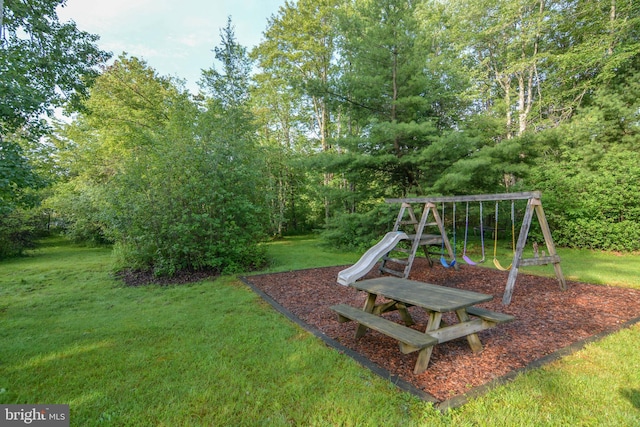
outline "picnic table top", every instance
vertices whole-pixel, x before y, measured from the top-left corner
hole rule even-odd
[[[355,282],[349,285],[355,288],[394,300],[425,308],[429,310],[443,313],[457,310],[475,305],[479,303],[492,300],[494,296],[477,292],[453,288],[395,277],[381,277]]]

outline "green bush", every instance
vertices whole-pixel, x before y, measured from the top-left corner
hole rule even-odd
[[[35,240],[38,236],[37,217],[32,211],[25,210],[18,208],[4,215],[0,216],[0,259],[21,255],[23,254],[24,250],[35,247]]]
[[[343,213],[330,219],[325,229],[322,234],[323,240],[333,246],[346,249],[365,249],[370,247],[382,238],[387,232],[391,231],[398,212],[398,207],[386,204],[380,204],[363,213]]]
[[[160,140],[133,159],[124,163],[122,170],[111,183],[108,199],[114,217],[109,228],[109,234],[118,244],[119,264],[152,269],[157,275],[171,275],[180,270],[191,269],[213,269],[226,272],[231,272],[254,266],[264,261],[264,253],[260,246],[265,228],[259,181],[260,164],[256,155],[238,139],[232,146],[217,138],[204,145],[192,140],[176,136]]]
[[[604,151],[593,157],[588,156],[589,146],[571,151],[564,162],[546,162],[536,169],[534,176],[536,187],[543,191],[543,203],[557,244],[568,247],[623,251],[640,251],[640,166],[636,152],[618,146],[616,150]]]
[[[590,219],[580,218],[573,221],[567,221],[560,224],[558,229],[554,230],[554,234],[559,245],[574,248],[580,248],[599,249],[617,251],[629,251],[640,250],[640,223],[631,221],[624,221],[615,223],[609,222],[604,222],[599,219]]]
[[[65,129],[64,135],[69,141],[69,180],[58,188],[50,203],[64,223],[68,234],[77,240],[113,242],[117,269],[129,268],[150,270],[159,275],[172,275],[181,270],[211,269],[224,272],[232,272],[261,264],[265,258],[261,243],[266,225],[264,210],[263,159],[254,143],[255,131],[248,113],[240,106],[223,108],[218,100],[209,100],[198,105],[189,94],[179,91],[169,79],[159,77],[140,60],[121,58],[99,78],[87,102],[87,111]]]
[[[44,201],[44,206],[53,210],[56,225],[66,237],[76,243],[95,245],[113,244],[112,240],[105,235],[108,220],[107,215],[108,211],[104,201],[104,187],[87,182],[72,181],[67,183],[60,183],[55,188],[55,194],[51,197]]]

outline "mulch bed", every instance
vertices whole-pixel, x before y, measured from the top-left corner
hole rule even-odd
[[[418,353],[402,354],[399,350],[397,341],[371,330],[358,340],[354,340],[355,322],[338,323],[336,314],[328,308],[332,305],[342,303],[358,307],[363,307],[366,293],[336,284],[337,273],[346,267],[331,267],[252,276],[243,279],[257,291],[264,294],[287,312],[331,343],[373,364],[374,368],[422,397],[447,406],[456,406],[490,385],[504,381],[525,368],[550,359],[555,355],[567,353],[566,348],[579,348],[584,342],[637,322],[640,315],[640,290],[573,282],[568,282],[568,291],[561,291],[557,279],[523,274],[518,275],[510,306],[502,306],[502,296],[509,273],[487,268],[461,265],[459,271],[436,264],[431,269],[425,258],[417,258],[413,266],[410,279],[470,290],[493,295],[495,299],[480,306],[488,309],[513,315],[517,320],[479,333],[484,349],[481,353],[472,354],[465,337],[435,346],[428,369],[419,375],[412,374]],[[416,324],[412,327],[425,331],[427,317],[424,311],[412,306],[410,312]],[[377,278],[380,274],[375,267],[365,278]],[[400,321],[397,313],[384,314]]]

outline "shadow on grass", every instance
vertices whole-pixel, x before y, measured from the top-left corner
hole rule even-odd
[[[625,398],[630,401],[630,402],[636,409],[640,410],[640,390],[638,389],[621,389],[620,394]]]

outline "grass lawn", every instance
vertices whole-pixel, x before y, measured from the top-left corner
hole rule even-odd
[[[557,362],[521,376],[458,409],[443,414],[341,355],[281,316],[233,276],[181,286],[126,288],[110,275],[111,250],[77,247],[61,239],[50,239],[28,257],[0,262],[0,403],[65,403],[71,406],[71,425],[157,426],[218,425],[249,426],[262,425],[381,426],[497,426],[528,425],[631,426],[640,424],[640,325],[624,330]],[[640,288],[640,257],[577,251],[560,251],[567,279]],[[267,272],[354,263],[360,254],[333,251],[320,245],[318,240],[310,236],[285,239],[268,245],[273,261]],[[550,274],[542,267],[537,267],[539,274]]]

